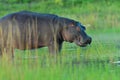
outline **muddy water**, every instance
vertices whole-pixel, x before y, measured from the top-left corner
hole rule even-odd
[[[106,64],[115,65],[119,65],[120,63],[118,63],[120,60],[120,36],[119,38],[118,33],[112,32],[114,33],[105,33],[95,34],[91,34],[93,42],[92,42],[91,46],[89,46],[85,48],[78,48],[75,44],[65,43],[65,47],[63,47],[61,58],[61,59],[56,60],[55,58],[55,65],[56,63],[56,62],[64,65],[71,65],[75,66],[78,65],[76,66],[83,65],[90,66],[95,65],[99,66],[100,65],[105,66]],[[50,59],[49,57],[49,59],[45,57],[39,56],[39,53],[36,57],[36,55],[32,55],[34,54],[34,50],[32,54],[30,54],[32,56],[24,56],[24,54],[20,54],[23,56],[19,59],[19,61],[21,60],[25,61],[23,60],[28,60],[28,61],[30,60],[31,62],[35,62],[36,60],[41,62],[43,66],[44,65],[47,65],[48,63],[47,64],[46,60],[49,60],[50,64],[54,61],[54,59]]]

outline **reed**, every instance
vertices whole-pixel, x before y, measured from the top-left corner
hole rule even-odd
[[[1,9],[0,16],[6,15],[5,14],[21,10],[28,10],[46,13],[52,13],[60,15],[74,19],[80,21],[87,26],[87,28],[86,32],[91,36],[93,40],[91,45],[86,47],[87,48],[81,48],[72,43],[63,42],[63,48],[60,55],[58,55],[54,57],[50,57],[48,51],[46,47],[44,48],[32,50],[21,50],[15,49],[14,52],[14,61],[8,61],[4,56],[1,60],[1,56],[0,59],[0,80],[119,80],[120,71],[120,67],[119,64],[115,64],[114,62],[120,60],[120,39],[118,34],[120,34],[120,27],[119,29],[120,24],[119,22],[120,18],[119,14],[120,8],[119,10],[119,5],[120,4],[115,1],[111,4],[108,5],[103,2],[95,3],[89,2],[91,3],[83,3],[85,4],[80,6],[64,7],[64,8],[58,5],[50,5],[48,10],[46,3],[47,4],[48,4],[47,0],[46,2],[31,3],[31,4],[28,9],[28,4],[0,4],[0,11]],[[12,42],[13,37],[11,31],[9,31],[4,34],[3,33],[1,26],[0,29],[0,44],[1,50],[5,55],[6,57],[6,51],[9,47],[10,52],[11,52],[14,42]],[[33,35],[36,42],[33,44],[37,45],[38,43],[38,37],[34,37],[39,33],[37,32],[36,31],[36,25],[37,20],[32,22],[32,25],[29,20],[27,24],[30,26],[30,25],[34,26],[31,31],[29,27],[27,28],[27,32],[26,36],[27,40],[25,47],[30,48],[29,42],[30,44],[31,40],[31,35]],[[18,43],[19,47],[23,47],[24,46],[19,44],[22,43],[20,32],[16,25],[16,34]],[[10,29],[8,30],[11,30],[12,25],[13,24],[9,23]],[[7,39],[4,39],[4,35],[8,35],[7,36]],[[5,46],[2,44],[6,44],[6,48],[5,50],[4,48]]]

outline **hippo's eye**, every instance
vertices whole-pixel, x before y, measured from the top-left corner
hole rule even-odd
[[[75,28],[77,29],[75,30],[80,31],[80,28],[78,27]]]
[[[70,27],[74,27],[75,25],[71,23],[72,24],[69,24]]]

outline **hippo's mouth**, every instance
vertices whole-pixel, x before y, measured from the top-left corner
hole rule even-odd
[[[85,47],[89,44],[91,43],[91,39],[87,40],[84,41],[86,42],[83,42],[79,39],[81,38],[74,40],[75,44],[81,47]]]
[[[77,45],[81,47],[85,47],[89,44],[91,44],[92,38],[90,37],[85,38],[87,39],[81,40],[80,36],[79,38],[75,39],[74,41]]]
[[[75,40],[74,42],[76,42],[74,43],[81,47],[85,47],[89,44],[85,43],[83,43],[79,41]]]

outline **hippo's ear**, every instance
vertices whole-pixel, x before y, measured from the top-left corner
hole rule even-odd
[[[81,27],[85,30],[86,30],[85,26],[81,25]]]
[[[78,21],[77,26],[79,26],[81,29],[86,30],[85,26],[84,26],[80,23]]]

